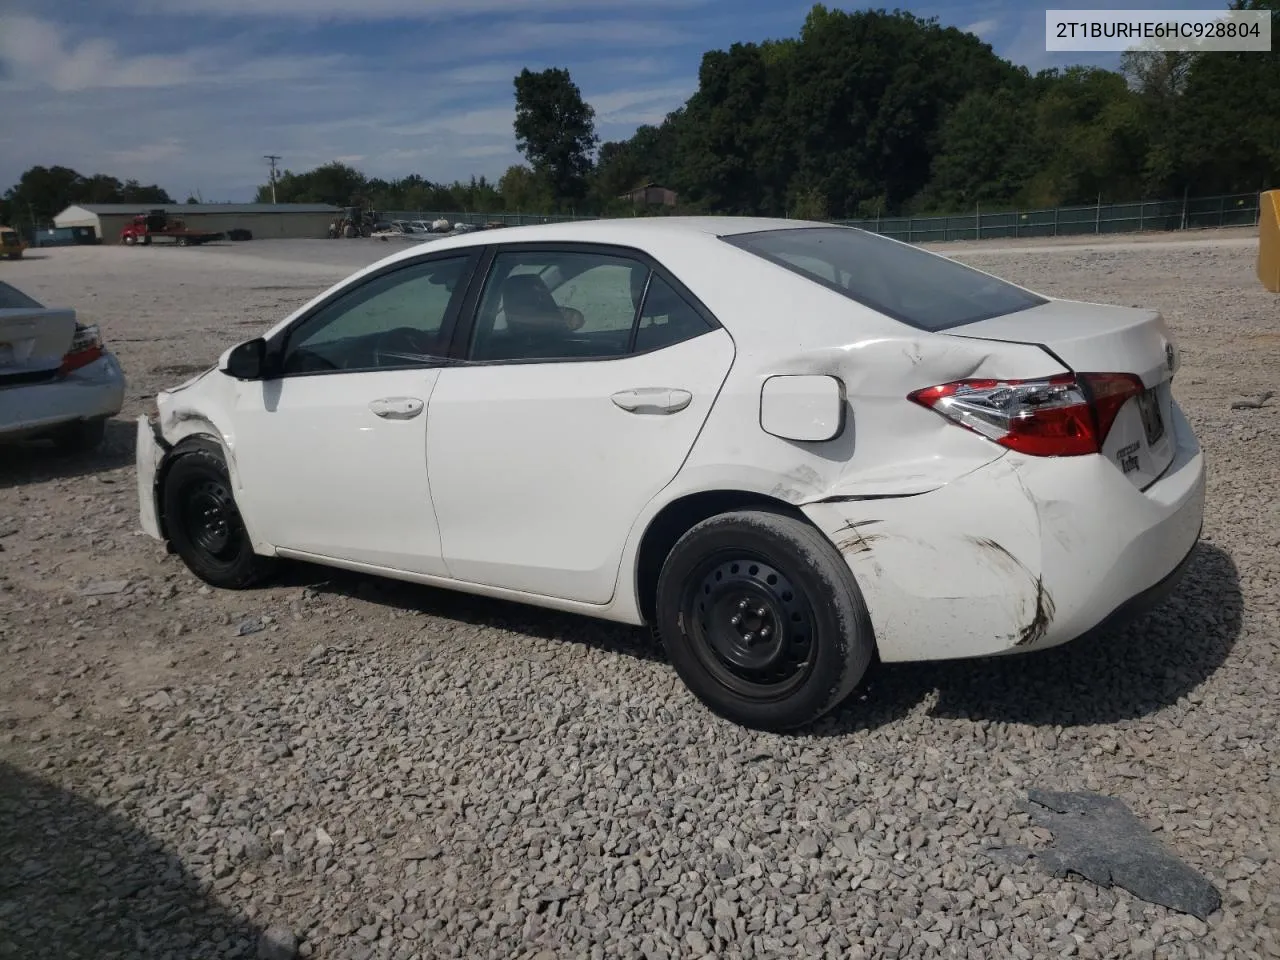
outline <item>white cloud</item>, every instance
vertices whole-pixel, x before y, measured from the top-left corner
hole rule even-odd
[[[645,11],[664,8],[683,8],[701,6],[710,0],[537,0],[536,4],[531,0],[269,0],[137,0],[140,11],[164,15],[185,14],[227,17],[286,18],[317,21],[406,19],[431,21],[463,16],[500,13],[515,14],[581,11],[615,11],[630,9]]]
[[[970,24],[961,28],[964,32],[971,33],[984,38],[990,33],[1000,26],[1000,21],[995,19],[983,19]]]
[[[109,152],[106,156],[113,167],[129,169],[144,165],[152,164],[158,161],[167,161],[181,158],[185,152],[185,143],[182,139],[171,138],[160,141],[148,143]]]
[[[586,96],[585,99],[595,108],[597,121],[603,124],[620,124],[635,125],[660,122],[670,112],[683,104],[694,91],[696,84],[691,77],[688,82],[649,88],[620,90]]]
[[[98,37],[72,42],[62,27],[48,21],[25,15],[0,15],[0,64],[11,79],[4,86],[28,87],[43,86],[68,93],[110,88],[166,88],[189,84],[232,84],[278,82],[306,77],[339,66],[344,60],[337,56],[282,56],[245,60],[243,51],[221,47],[194,48],[180,54],[121,54],[114,40]]]
[[[534,62],[537,58],[529,58],[523,61],[509,60],[490,61],[448,69],[440,73],[433,74],[433,78],[444,84],[503,86],[511,91],[514,78],[526,67],[532,70],[541,69],[541,64]],[[614,76],[627,75],[637,76],[657,74],[669,69],[669,65],[657,57],[618,57],[605,60],[596,60],[574,63],[572,70],[574,76],[599,72]]]
[[[432,42],[420,43],[412,30],[395,30],[387,48],[365,55],[326,43],[314,45],[315,55],[262,55],[276,39],[258,30],[175,30],[189,21],[159,20],[155,31],[97,28],[71,19],[0,13],[0,96],[4,96],[4,151],[0,153],[0,190],[31,166],[56,164],[159,184],[176,196],[198,191],[208,200],[248,200],[266,179],[265,153],[283,155],[282,166],[298,172],[340,158],[370,175],[390,178],[416,173],[435,181],[498,176],[520,157],[515,147],[513,79],[522,67],[568,66],[596,111],[602,140],[629,136],[628,125],[658,121],[692,92],[697,78],[677,83],[664,42],[681,36],[676,27],[660,22],[521,23],[502,18],[462,45],[457,28],[418,28]],[[585,48],[589,59],[556,60],[556,54]]]
[[[515,112],[513,107],[470,110],[434,116],[422,122],[389,128],[389,133],[405,136],[430,136],[448,133],[466,136],[493,136],[512,135]]]

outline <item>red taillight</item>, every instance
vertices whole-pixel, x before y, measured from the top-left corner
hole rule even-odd
[[[1130,374],[1065,374],[1032,380],[966,379],[914,391],[908,398],[1008,448],[1036,456],[1068,456],[1098,453],[1124,403],[1144,390],[1140,378]]]
[[[77,325],[71,346],[63,357],[59,370],[59,375],[64,376],[99,359],[105,353],[99,329],[96,325]]]

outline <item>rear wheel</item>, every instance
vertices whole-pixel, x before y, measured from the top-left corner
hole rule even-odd
[[[135,235],[126,235],[124,239],[124,243],[131,246],[136,244],[137,241]]]
[[[255,554],[247,531],[234,500],[228,468],[220,453],[203,446],[194,446],[179,455],[167,472],[162,492],[162,501],[168,537],[175,550],[195,576],[214,586],[230,589],[243,589],[265,579],[276,567],[273,559]]]
[[[678,541],[664,563],[657,586],[656,627],[678,674],[697,697],[718,715],[749,728],[784,731],[809,724],[845,700],[864,675],[874,652],[874,637],[862,596],[839,552],[818,531],[797,518],[765,509],[722,514],[697,524]]]

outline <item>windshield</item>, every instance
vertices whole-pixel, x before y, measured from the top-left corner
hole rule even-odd
[[[1048,302],[1043,298],[952,260],[859,229],[844,227],[807,227],[755,232],[722,237],[726,242],[793,271],[877,311],[921,330],[937,331],[1023,310]]]

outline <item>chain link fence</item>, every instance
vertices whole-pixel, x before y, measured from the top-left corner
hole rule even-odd
[[[378,213],[381,220],[402,220],[410,222],[421,221],[429,225],[437,220],[447,220],[451,224],[464,223],[480,226],[487,224],[499,223],[505,226],[518,226],[600,219],[594,216],[580,216],[559,214],[495,213],[443,212],[420,211],[387,211]]]
[[[1247,193],[1176,200],[1097,204],[1022,211],[984,212],[976,207],[973,213],[916,217],[883,217],[839,220],[833,221],[913,243],[918,242],[1127,233],[1257,225],[1260,214],[1259,193]],[[416,211],[387,211],[380,215],[385,220],[423,221],[428,225],[438,220],[479,225],[499,223],[505,226],[515,226],[600,219],[594,216],[555,214]]]
[[[972,214],[940,216],[867,218],[835,221],[911,243],[923,242],[1007,238],[1073,236],[1257,225],[1260,213],[1259,194],[1251,193],[1187,199],[1176,201],[1154,201],[1089,205],[1036,210],[984,213],[977,207]]]

